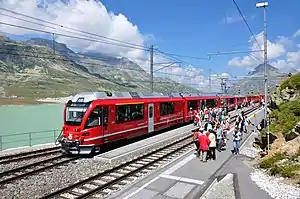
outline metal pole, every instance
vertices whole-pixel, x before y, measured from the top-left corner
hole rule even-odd
[[[153,81],[153,45],[151,45],[150,50],[150,78],[151,90],[152,94],[154,92]]]
[[[265,96],[265,108],[264,113],[265,125],[268,125],[267,118],[268,118],[267,113],[267,106],[268,86],[268,78],[267,61],[267,32],[266,15],[266,6],[264,6],[264,70],[265,82],[264,86],[265,86],[264,90]],[[269,153],[270,148],[269,137],[269,129],[268,127],[267,136],[267,152]]]

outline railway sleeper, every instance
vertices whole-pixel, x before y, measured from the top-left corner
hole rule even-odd
[[[100,179],[107,180],[111,181],[117,179],[115,177],[111,176],[104,176]]]
[[[93,180],[91,183],[99,186],[107,183],[106,181],[100,180]]]
[[[124,176],[124,174],[118,173],[110,173],[111,176],[119,177]]]
[[[88,184],[84,184],[83,187],[84,188],[89,189],[87,190],[92,190],[98,188],[98,186],[90,183],[86,183]]]
[[[81,195],[86,193],[89,192],[88,190],[84,189],[83,190],[81,186],[80,188],[75,188],[71,191],[73,191],[80,194]]]
[[[60,195],[59,198],[68,199],[74,199],[78,196],[68,193],[64,193]]]

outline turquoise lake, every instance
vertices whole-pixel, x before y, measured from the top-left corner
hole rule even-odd
[[[44,143],[53,142],[58,135],[60,134],[60,130],[63,124],[63,112],[64,104],[44,104],[42,105],[35,105],[29,106],[25,105],[0,106],[0,150],[13,147],[25,146]]]

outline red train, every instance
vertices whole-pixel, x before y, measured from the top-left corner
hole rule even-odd
[[[123,139],[128,139],[179,124],[188,123],[193,121],[193,114],[191,114],[191,109],[195,111],[205,107],[226,107],[229,111],[239,107],[246,100],[251,100],[260,101],[262,96],[206,96],[202,96],[198,94],[189,94],[171,93],[167,94],[157,93],[125,92],[118,93],[100,92],[94,92],[92,93],[80,93],[75,96],[65,104],[64,115],[64,124],[62,130],[62,138],[60,141],[63,152],[71,154],[85,154],[96,153],[100,151],[100,147],[105,144]]]

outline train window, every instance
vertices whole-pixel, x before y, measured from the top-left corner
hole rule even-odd
[[[152,105],[149,109],[149,118],[152,118],[153,116],[153,109]]]
[[[173,114],[175,110],[174,107],[174,103],[172,102],[164,102],[160,103],[160,115],[162,116],[170,114]]]
[[[212,108],[216,106],[217,106],[217,100],[215,99],[207,99],[206,102],[206,107],[208,108]]]
[[[140,120],[144,118],[144,105],[142,104],[133,104],[131,105],[118,105],[117,108],[116,114],[117,120],[116,118],[117,123],[133,121],[134,120]]]
[[[85,128],[89,128],[99,126],[101,125],[101,121],[102,109],[101,107],[96,107],[90,114],[88,118],[86,123]]]
[[[196,110],[197,108],[197,100],[191,100],[193,101],[188,101],[188,111],[191,107],[193,109],[191,110]]]
[[[228,103],[233,104],[234,104],[234,98],[230,98],[230,102]]]

